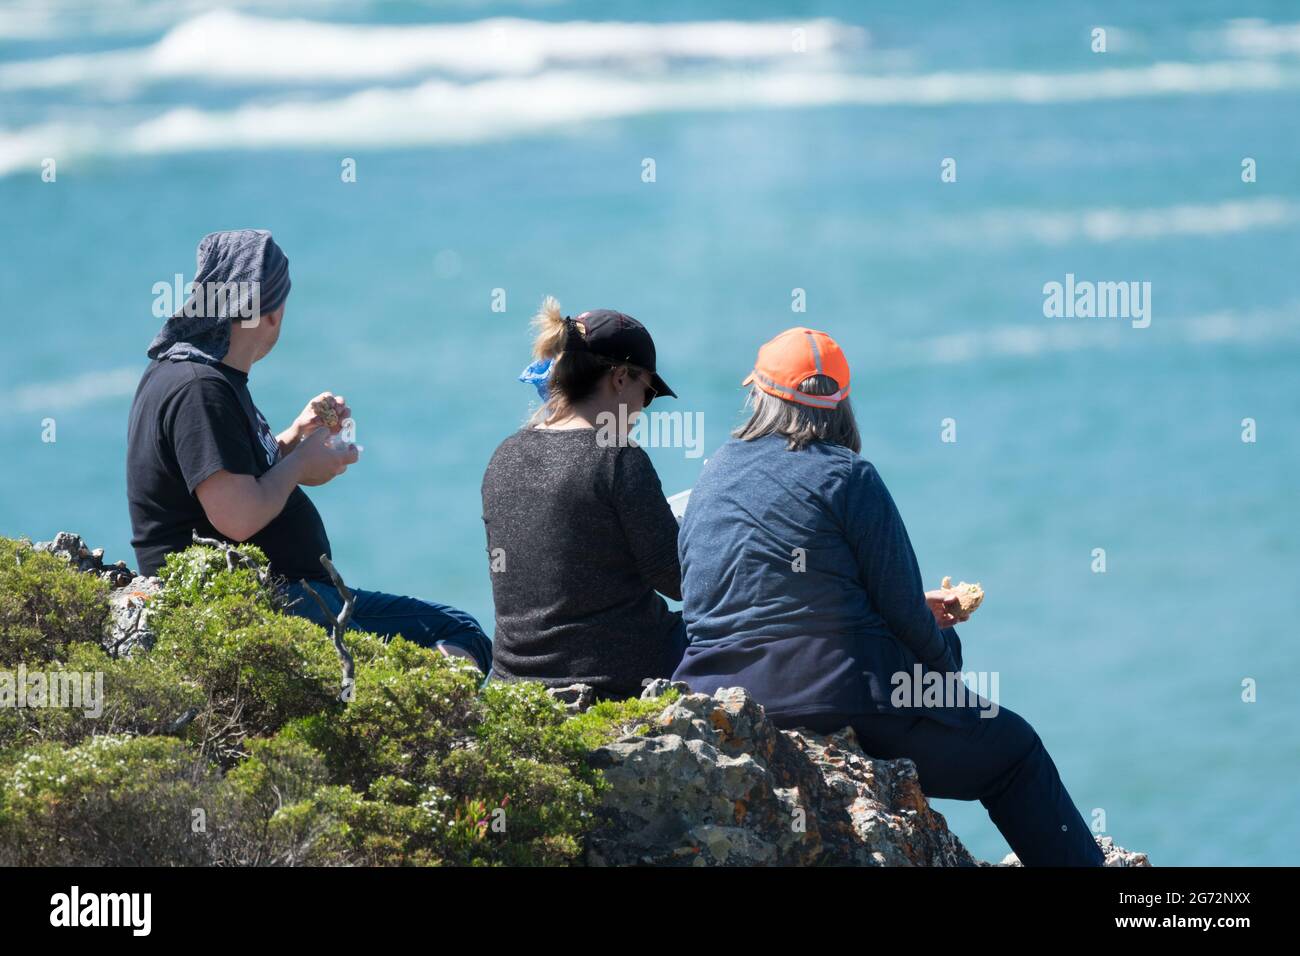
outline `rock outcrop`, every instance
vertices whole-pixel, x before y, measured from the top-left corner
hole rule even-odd
[[[592,757],[612,786],[604,795],[600,824],[588,841],[588,862],[594,865],[718,866],[727,865],[990,866],[974,859],[923,795],[911,760],[877,760],[864,754],[850,727],[828,735],[777,729],[743,688],[728,688],[711,695],[684,693],[661,712],[644,735],[629,735],[598,749]],[[1105,837],[1099,840],[1110,866],[1149,866],[1144,854],[1128,853]],[[659,680],[646,689],[646,695],[659,696],[668,683]],[[1013,855],[1002,865],[1019,865]]]
[[[109,613],[101,643],[112,656],[128,656],[138,648],[151,649],[155,637],[148,626],[149,604],[162,590],[160,578],[139,576],[122,561],[108,567],[103,563],[104,549],[90,549],[79,535],[61,530],[52,541],[34,543],[34,550],[47,552],[64,558],[76,570],[98,576],[109,585]]]
[[[594,690],[591,686],[583,684],[575,684],[565,687],[548,689],[547,695],[563,706],[568,713],[573,714],[582,713],[593,705],[596,699]]]
[[[32,546],[34,550],[50,553],[65,558],[74,569],[84,573],[92,573],[106,581],[113,588],[118,588],[123,586],[137,575],[129,569],[124,561],[119,561],[110,567],[103,564],[104,548],[90,549],[79,535],[61,530],[52,541],[37,542]]]
[[[1129,867],[1151,867],[1147,854],[1128,850],[1114,843],[1113,839],[1109,836],[1097,837],[1098,844],[1103,851],[1106,867],[1118,868]],[[1023,866],[1014,852],[1005,857],[1000,865],[1016,867]]]

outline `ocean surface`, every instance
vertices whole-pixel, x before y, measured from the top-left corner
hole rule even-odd
[[[192,277],[197,239],[218,228],[269,227],[289,255],[294,283],[280,345],[251,372],[253,396],[278,429],[324,388],[343,394],[354,408],[363,460],[312,496],[326,519],[339,569],[355,585],[423,595],[469,609],[491,630],[492,606],[478,488],[492,449],[527,416],[534,393],[515,379],[528,360],[527,320],[546,293],[572,313],[604,306],[637,315],[657,337],[662,373],[682,398],[655,404],[704,423],[697,446],[650,448],[667,493],[683,490],[741,417],[741,382],[761,341],[797,323],[831,331],[848,351],[864,448],[899,501],[928,584],[948,575],[984,584],[986,604],[961,631],[968,670],[998,672],[1001,702],[1036,726],[1082,813],[1157,864],[1296,864],[1300,837],[1300,707],[1295,690],[1300,446],[1300,9],[1292,3],[667,3],[83,2],[21,0],[0,5],[0,300],[6,308],[0,370],[0,534],[47,539],[66,528],[134,564],[122,474],[127,411],[157,319],[153,285]],[[1139,282],[1146,317],[1046,317],[1045,284]],[[978,803],[935,802],[977,857],[999,860],[1008,849]]]

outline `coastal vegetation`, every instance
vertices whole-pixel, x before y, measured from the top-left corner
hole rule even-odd
[[[352,686],[344,692],[337,647],[323,628],[285,612],[257,548],[240,548],[249,562],[231,562],[220,549],[197,545],[169,557],[147,611],[153,644],[116,657],[105,647],[109,586],[24,540],[0,539],[0,865],[562,865],[579,861],[605,782],[587,758],[593,749],[645,724],[668,700],[603,702],[575,716],[536,683],[486,684],[471,664],[407,642],[349,630],[345,640],[354,664]]]

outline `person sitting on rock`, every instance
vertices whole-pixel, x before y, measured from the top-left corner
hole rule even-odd
[[[336,438],[350,412],[342,397],[326,392],[314,399],[288,428],[276,436],[253,402],[248,386],[250,367],[270,352],[280,336],[290,284],[287,257],[265,229],[210,233],[199,244],[193,294],[181,309],[169,317],[147,351],[150,362],[135,393],[129,419],[127,443],[127,494],[136,556],[142,575],[155,575],[168,554],[189,547],[194,535],[252,543],[264,550],[274,574],[289,579],[286,589],[291,611],[327,627],[331,622],[301,582],[307,580],[336,615],[344,602],[319,559],[332,553],[321,515],[300,486],[323,486],[358,460],[357,448]],[[351,588],[356,600],[349,626],[383,636],[398,635],[446,654],[470,658],[484,673],[490,667],[490,642],[475,619],[463,611],[411,597]]]
[[[912,758],[924,793],[932,797],[980,801],[1024,865],[1101,865],[1104,856],[1067,792],[1041,739],[1023,717],[986,701],[894,699],[898,679],[936,671],[946,686],[954,686],[962,663],[960,641],[952,625],[966,617],[953,590],[925,591],[906,528],[876,467],[859,455],[861,444],[849,398],[850,367],[838,344],[824,332],[794,327],[763,345],[749,377],[751,417],[707,462],[692,493],[680,532],[683,608],[690,644],[673,677],[706,694],[737,685],[748,689],[780,728],[804,727],[821,734],[851,725],[866,753],[882,759]]]
[[[669,676],[685,648],[685,629],[679,612],[671,611],[661,595],[680,599],[677,524],[647,453],[627,437],[631,424],[657,395],[677,396],[656,372],[656,349],[649,333],[636,319],[605,309],[565,318],[555,300],[548,297],[535,318],[534,362],[520,378],[536,386],[543,402],[529,422],[502,442],[492,456],[482,481],[483,514],[496,617],[492,679],[534,679],[554,688],[587,683],[602,698],[637,696],[645,679]]]

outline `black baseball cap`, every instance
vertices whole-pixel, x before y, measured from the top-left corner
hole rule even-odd
[[[656,349],[650,334],[638,320],[617,311],[602,309],[582,313],[573,319],[585,329],[585,340],[588,351],[616,362],[627,362],[651,372],[656,397],[665,395],[676,398],[676,394],[658,374],[656,368]]]

